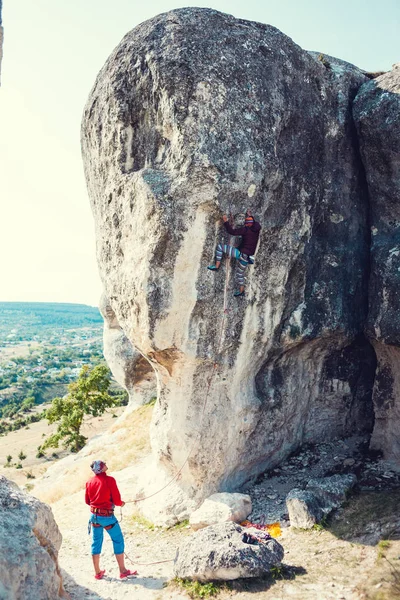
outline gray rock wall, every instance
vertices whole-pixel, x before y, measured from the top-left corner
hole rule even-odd
[[[376,420],[372,441],[372,447],[383,451],[385,458],[400,460],[400,443],[398,434],[400,422],[400,286],[400,85],[400,63],[396,63],[391,71],[361,86],[354,103],[354,116],[357,127],[361,152],[367,176],[370,207],[371,247],[367,332],[374,345],[378,360],[378,367],[374,390],[374,401]]]
[[[371,399],[376,363],[375,352],[363,333],[367,316],[370,236],[367,186],[352,115],[352,101],[367,77],[353,65],[329,57],[329,65],[306,52],[274,27],[236,19],[212,10],[190,8],[165,13],[141,25],[126,35],[100,72],[85,109],[82,127],[82,145],[87,183],[95,219],[99,267],[105,290],[122,330],[136,348],[151,361],[159,377],[160,393],[152,425],[152,445],[158,465],[173,474],[183,466],[178,485],[190,496],[200,500],[216,490],[229,491],[276,463],[305,442],[315,442],[360,431],[372,432],[374,419]],[[239,226],[248,207],[263,225],[255,265],[247,270],[246,299],[232,299],[234,269],[225,264],[217,274],[206,271],[218,240],[229,241],[218,221],[222,213],[231,213]],[[228,311],[225,319],[223,307],[226,298]]]

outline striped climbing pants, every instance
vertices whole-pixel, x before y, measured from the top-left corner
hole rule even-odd
[[[243,254],[236,248],[232,246],[225,244],[218,243],[216,250],[216,261],[221,261],[224,254],[232,258],[238,259],[238,262],[235,275],[235,280],[239,286],[245,286],[245,281],[244,277],[245,275],[245,270],[249,262],[247,255]]]

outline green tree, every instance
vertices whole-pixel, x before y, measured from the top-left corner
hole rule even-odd
[[[108,392],[110,384],[110,371],[105,365],[98,365],[91,369],[87,364],[82,368],[77,380],[68,385],[68,394],[63,398],[54,398],[50,407],[46,412],[46,417],[49,423],[58,423],[57,432],[49,437],[39,449],[43,450],[52,447],[58,448],[60,441],[73,452],[77,452],[85,445],[87,438],[81,434],[81,428],[85,415],[90,415],[96,417],[104,413],[106,409],[118,403]]]
[[[23,401],[21,405],[21,409],[23,412],[27,412],[35,406],[35,398],[32,396],[27,396]]]

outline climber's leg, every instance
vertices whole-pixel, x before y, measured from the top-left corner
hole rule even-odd
[[[207,269],[215,271],[219,269],[222,259],[223,255],[232,257],[237,258],[241,255],[237,248],[226,244],[219,243],[216,248],[216,253],[215,258],[216,260],[215,265],[209,265]]]
[[[239,286],[239,290],[234,293],[234,297],[244,296],[245,275],[245,271],[248,264],[248,257],[245,255],[240,255],[238,262],[235,276],[237,285]]]

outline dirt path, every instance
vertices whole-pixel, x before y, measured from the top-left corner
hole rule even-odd
[[[342,539],[340,532],[349,522],[349,532],[353,526],[349,519],[349,513],[345,512],[339,530],[297,531],[290,528],[284,529],[279,540],[285,548],[284,567],[273,576],[257,580],[240,580],[221,587],[218,596],[218,600],[255,600],[372,600],[390,600],[400,597],[392,586],[389,590],[390,571],[385,556],[398,568],[400,548],[400,541],[390,541],[390,549],[383,550],[377,545],[361,543],[353,536],[349,539]],[[191,535],[191,530],[175,528],[167,531],[159,529],[150,530],[132,516],[132,509],[124,509],[121,525],[125,535],[126,552],[135,562],[134,566],[127,561],[127,567],[137,568],[139,575],[136,579],[120,581],[110,539],[105,537],[101,566],[107,570],[104,580],[96,581],[93,576],[90,552],[90,539],[87,533],[88,512],[80,492],[53,505],[54,514],[63,535],[63,542],[60,554],[60,563],[64,570],[65,587],[73,600],[168,600],[189,599],[187,593],[171,585],[165,586],[173,577],[172,562],[144,566],[137,564],[172,559],[183,536]]]
[[[87,507],[83,502],[82,493],[76,493],[68,499],[64,499],[53,505],[53,512],[63,536],[63,542],[59,557],[60,563],[64,570],[65,588],[70,594],[72,600],[124,600],[165,600],[188,597],[174,590],[163,589],[166,582],[172,578],[172,562],[143,566],[136,563],[155,562],[174,558],[179,541],[188,532],[179,530],[164,531],[160,529],[149,531],[142,525],[136,523],[132,517],[132,509],[124,509],[121,525],[125,536],[126,554],[136,562],[134,566],[126,559],[126,567],[138,570],[140,576],[129,580],[120,581],[117,565],[113,554],[111,541],[105,533],[101,564],[102,568],[106,570],[106,575],[102,581],[94,580],[90,551],[90,539],[87,533],[87,525],[89,516]]]

